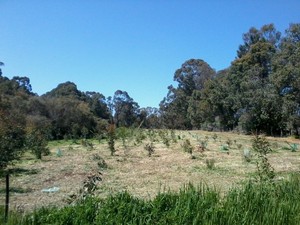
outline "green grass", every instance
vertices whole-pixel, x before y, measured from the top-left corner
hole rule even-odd
[[[231,190],[223,196],[217,191],[203,184],[196,187],[191,184],[186,185],[178,192],[173,192],[169,191],[160,193],[152,200],[146,200],[134,197],[127,192],[123,192],[101,199],[94,197],[90,197],[77,203],[73,206],[69,206],[62,208],[55,207],[49,208],[42,208],[23,216],[15,213],[11,214],[7,224],[62,224],[66,225],[71,224],[147,224],[219,224],[238,225],[245,224],[258,224],[271,225],[287,224],[291,225],[295,224],[299,224],[300,214],[300,177],[298,173],[297,175],[291,175],[288,180],[280,181],[273,183],[254,183],[249,181],[242,186]],[[0,208],[1,216],[3,216],[4,209]],[[2,222],[4,218],[0,217]]]

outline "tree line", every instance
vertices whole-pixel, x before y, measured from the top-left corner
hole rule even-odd
[[[24,146],[31,149],[37,145],[39,150],[46,148],[45,140],[89,138],[104,135],[107,131],[108,125],[113,124],[119,127],[161,128],[176,129],[198,129],[220,131],[235,131],[247,133],[265,133],[269,135],[299,135],[300,119],[300,24],[290,24],[283,35],[277,30],[273,24],[263,25],[260,29],[252,27],[247,33],[243,34],[243,44],[238,47],[236,57],[228,68],[216,72],[208,63],[201,59],[190,59],[183,63],[181,67],[175,71],[173,79],[177,82],[177,86],[169,86],[167,95],[160,103],[159,108],[148,107],[143,109],[132,99],[126,91],[118,90],[109,98],[98,92],[83,92],[77,89],[77,85],[69,81],[60,84],[52,90],[40,96],[34,93],[28,77],[15,76],[11,80],[3,75],[0,67],[0,129],[1,169],[12,158],[17,158]],[[2,68],[5,64],[0,62]],[[12,151],[19,148],[20,151]]]
[[[178,83],[177,87],[169,86],[167,95],[160,104],[160,111],[162,120],[165,127],[177,129],[198,129],[228,131],[234,130],[247,133],[264,133],[270,135],[289,135],[293,134],[299,136],[300,116],[300,24],[291,24],[283,35],[277,30],[273,24],[263,25],[260,29],[252,27],[247,33],[243,34],[243,44],[238,47],[237,55],[228,68],[217,72],[211,68],[209,64],[202,60],[196,59],[187,60],[174,74],[174,80]]]

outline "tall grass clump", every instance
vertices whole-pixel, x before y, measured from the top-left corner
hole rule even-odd
[[[299,175],[292,175],[289,180],[276,183],[265,183],[267,182],[258,183],[248,182],[241,188],[237,188],[232,190],[227,194],[222,203],[222,207],[218,212],[215,218],[214,224],[261,224],[270,225],[299,224],[300,214],[300,188],[300,182]]]
[[[42,208],[34,211],[34,212],[25,216],[21,224],[27,225],[32,224],[38,225],[51,224],[77,225],[82,225],[93,224],[96,219],[96,216],[99,209],[100,200],[94,197],[88,197],[78,202],[73,206],[68,206],[63,208],[55,207]]]

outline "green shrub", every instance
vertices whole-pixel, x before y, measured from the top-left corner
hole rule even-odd
[[[44,132],[40,129],[32,129],[27,133],[26,138],[26,142],[25,144],[27,149],[31,150],[31,152],[35,155],[37,159],[42,159],[42,155],[49,155],[50,153],[49,147],[48,149],[47,147],[48,141],[47,141],[45,132]]]

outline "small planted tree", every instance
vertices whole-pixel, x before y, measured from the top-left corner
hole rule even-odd
[[[258,179],[260,182],[271,181],[272,181],[275,176],[275,173],[273,168],[269,162],[267,155],[272,152],[272,149],[270,148],[270,144],[264,136],[262,136],[256,135],[252,140],[252,147],[254,152],[256,152],[257,160],[257,164],[256,162],[257,168]]]
[[[47,147],[48,143],[49,131],[49,126],[50,126],[47,121],[43,118],[38,116],[30,116],[26,118],[26,140],[25,145],[26,149],[30,151],[34,154],[37,159],[42,159],[42,155],[49,155],[50,151]]]
[[[111,153],[111,156],[113,156],[115,152],[115,141],[116,137],[115,130],[115,124],[109,124],[108,128],[107,129],[107,134],[109,149]]]
[[[158,135],[159,133],[159,136],[162,140],[163,144],[165,144],[168,149],[170,146],[170,140],[168,135],[168,131],[166,130],[159,130]]]
[[[177,137],[175,132],[174,129],[171,129],[171,134],[170,132],[171,138],[173,143],[177,143],[177,141],[178,137]]]
[[[125,150],[126,149],[127,149],[126,139],[127,139],[129,135],[129,131],[128,128],[124,127],[119,127],[121,128],[117,128],[116,131],[117,137],[121,139],[122,140],[122,144]]]
[[[193,146],[191,144],[189,139],[185,139],[183,143],[182,142],[182,147],[184,151],[190,154],[192,159],[196,158],[193,156]]]

